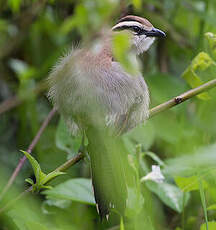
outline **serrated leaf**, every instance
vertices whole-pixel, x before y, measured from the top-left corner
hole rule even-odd
[[[189,197],[189,193],[185,193],[185,194],[176,186],[172,184],[164,183],[157,183],[149,181],[146,181],[146,184],[148,188],[160,198],[162,202],[174,210],[180,213],[183,211],[183,201],[185,206],[186,205],[188,201]]]
[[[199,180],[197,176],[186,177],[182,177],[178,176],[179,177],[175,177],[175,182],[180,189],[185,192],[191,192],[189,191],[199,190]],[[207,183],[203,180],[202,181],[203,187],[204,189],[208,187]]]
[[[94,205],[95,203],[95,201],[92,187],[92,183],[90,179],[80,178],[74,178],[76,179],[71,179],[64,182],[54,187],[53,189],[44,191],[42,193],[46,195],[49,199],[58,199],[71,200],[75,201],[89,204]]]

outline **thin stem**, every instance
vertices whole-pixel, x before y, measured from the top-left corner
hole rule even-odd
[[[190,98],[195,96],[214,87],[216,87],[216,79],[214,79],[196,88],[190,90],[170,100],[155,107],[150,110],[150,118],[170,108],[182,103]],[[57,171],[64,171],[66,170],[77,163],[82,159],[84,158],[84,154],[82,153],[78,153],[78,155],[71,159],[66,162],[54,170]],[[13,202],[16,201],[23,197],[24,195],[32,190],[32,187],[26,190],[20,195],[0,210],[0,213],[6,209],[10,205],[10,206],[15,203]],[[35,139],[37,139],[37,140],[33,145],[34,139],[32,142],[30,146],[34,147],[37,142],[38,141],[43,131],[40,134],[40,135],[36,135]],[[49,114],[51,119],[55,112],[56,112],[55,108],[49,113],[54,113],[53,114],[52,116]],[[43,129],[46,127],[49,122],[49,119],[47,123],[46,121],[48,118],[47,116],[47,119],[43,122],[46,123],[46,124]],[[29,149],[32,151],[29,146],[28,151]],[[13,178],[15,179],[17,175]],[[43,124],[41,127],[42,128]],[[7,189],[8,190],[9,186]]]
[[[70,159],[66,162],[54,170],[55,171],[65,171],[69,168],[77,163],[82,159],[84,158],[84,154],[80,152],[80,153],[77,154],[74,158]],[[18,201],[18,200],[22,198],[28,193],[32,191],[32,186],[30,187],[23,192],[14,199],[9,202],[1,209],[0,210],[0,214],[5,211]],[[50,182],[53,178],[49,180],[46,183]]]
[[[48,115],[42,124],[38,132],[32,141],[27,150],[28,153],[31,153],[35,146],[38,142],[42,134],[52,118],[56,112],[56,108],[53,108],[49,113]],[[7,184],[4,188],[1,194],[0,195],[0,201],[13,183],[15,179],[18,175],[26,159],[25,155],[24,157],[21,158],[17,166],[11,176]]]
[[[77,154],[74,158],[70,159],[56,169],[54,170],[57,171],[63,171],[61,172],[65,171],[72,166],[77,163],[82,159],[84,158],[84,153],[81,153],[81,152]]]
[[[159,105],[155,107],[150,110],[150,118],[158,114],[159,113],[169,109],[170,108],[182,103],[183,102],[197,95],[214,87],[216,87],[216,79],[212,79],[214,80],[209,81],[206,83],[196,88],[190,90],[178,96],[173,98],[170,100]]]

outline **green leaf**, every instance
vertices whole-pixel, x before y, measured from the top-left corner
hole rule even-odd
[[[43,191],[42,193],[46,195],[49,199],[61,199],[77,201],[78,202],[85,203],[93,205],[95,204],[94,196],[92,187],[92,183],[90,179],[80,178],[74,178],[76,179],[72,179],[65,181],[65,182],[58,185],[52,189],[50,190]]]
[[[208,229],[206,227],[206,223],[202,224],[200,228],[200,230],[214,230],[216,229],[216,222],[208,222]]]
[[[18,12],[20,9],[20,5],[21,7],[22,0],[8,0],[7,3],[8,1],[8,5],[14,13]]]
[[[178,176],[176,178],[175,176],[175,181],[177,185],[182,191],[187,192],[193,191],[195,190],[199,190],[199,180],[197,176],[186,177],[182,177]],[[207,183],[203,180],[202,179],[203,185],[203,187],[204,189],[208,187]]]
[[[180,213],[183,211],[183,202],[185,207],[189,198],[189,194],[187,193],[185,193],[185,197],[186,196],[184,199],[184,193],[176,186],[172,184],[164,183],[157,183],[149,181],[147,181],[146,184],[148,188],[160,198],[162,202],[174,210]]]
[[[152,145],[155,139],[155,133],[154,128],[151,122],[147,122],[146,124],[141,124],[133,129],[129,132],[124,135],[125,138],[129,138],[133,143],[138,144],[142,144],[142,148],[143,146],[145,150],[148,150]]]
[[[165,166],[164,162],[154,153],[149,151],[148,152],[144,152],[145,155],[144,156],[146,155],[147,156],[151,157],[152,159],[153,160],[159,164],[157,165],[164,166]]]
[[[112,43],[112,48],[114,56],[115,59],[122,64],[123,68],[129,73],[134,75],[134,77],[138,74],[139,68],[139,64],[137,59],[136,56],[129,52],[131,46],[130,43],[130,34],[126,32],[125,33],[121,32],[123,33],[116,33],[113,38]]]
[[[210,205],[207,209],[208,210],[216,210],[216,204],[212,204],[214,205]]]
[[[211,32],[207,32],[206,34],[205,32],[205,36],[208,42],[209,50],[212,55],[215,61],[216,59],[216,34],[215,34]]]
[[[201,73],[205,71],[210,67],[215,65],[214,61],[211,58],[208,54],[204,52],[200,52],[193,60],[190,66],[186,69],[182,75],[182,76],[189,85],[193,88],[197,87],[203,84],[203,82],[197,73],[197,72],[201,71]],[[211,98],[207,92],[205,92],[198,95],[196,96],[199,98],[203,100],[207,100]]]
[[[46,175],[46,177],[40,182],[43,184],[45,184],[56,177],[62,175],[66,173],[58,171],[54,171]]]
[[[42,180],[46,177],[46,174],[43,173],[38,162],[34,159],[35,158],[31,156],[28,152],[24,151],[21,150],[22,154],[23,152],[31,164],[36,178],[36,183],[39,184],[40,184]]]
[[[142,5],[142,1],[140,0],[134,0],[132,1],[135,8],[140,9]]]
[[[58,124],[56,135],[56,146],[60,149],[64,151],[65,151],[70,154],[70,157],[74,156],[78,151],[80,147],[82,138],[83,137],[79,136],[74,137],[70,135],[68,128],[67,128],[65,123],[63,119],[64,118],[61,118]]]
[[[32,185],[34,184],[33,180],[30,178],[28,178],[24,180],[26,181],[26,182]]]
[[[64,172],[54,171],[50,173],[47,175],[44,173],[42,171],[39,164],[28,152],[20,150],[22,151],[30,162],[32,166],[35,175],[36,181],[35,185],[32,180],[28,178],[28,179],[25,180],[32,185],[33,185],[33,192],[38,192],[42,189],[50,189],[53,187],[45,185],[48,182],[56,177],[60,175],[65,174]]]
[[[125,229],[124,226],[123,218],[121,216],[120,223],[120,230],[124,230]]]

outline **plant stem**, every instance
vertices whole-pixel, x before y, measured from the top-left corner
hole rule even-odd
[[[178,96],[173,98],[168,101],[161,104],[155,107],[150,110],[150,114],[149,118],[150,118],[158,114],[159,113],[169,109],[170,108],[182,103],[183,102],[197,95],[214,87],[216,87],[216,79],[212,79],[214,80],[209,81],[206,83],[200,86],[190,90]]]
[[[42,124],[38,132],[32,141],[27,150],[28,153],[31,153],[35,146],[38,142],[42,134],[52,118],[56,112],[56,108],[53,108],[49,113],[48,115]],[[11,176],[8,182],[4,188],[0,195],[0,201],[4,196],[5,194],[13,183],[15,179],[18,175],[26,159],[25,155],[24,157],[21,158],[17,166]]]
[[[73,165],[77,163],[82,159],[84,158],[84,154],[80,152],[75,156],[76,157],[70,159],[56,169],[54,170],[57,171],[63,171],[61,172],[65,171]]]
[[[216,87],[216,79],[214,79],[196,88],[190,90],[176,97],[151,109],[149,118],[150,118],[170,108],[182,103],[183,102],[197,95],[214,87]],[[49,114],[44,122],[41,127],[38,133],[30,145],[27,151],[30,153],[38,141],[45,128],[57,110],[54,108]],[[57,171],[64,171],[80,161],[80,160],[84,158],[84,154],[80,152],[73,158],[69,160],[54,170]],[[24,156],[20,161],[18,165],[10,179],[3,191],[0,198],[1,199],[5,193],[9,188],[12,184],[22,166],[24,162]],[[17,201],[19,199],[24,195],[32,190],[31,187],[30,188],[26,190],[11,202],[9,202],[10,206],[14,203],[13,201]],[[5,210],[4,206],[0,211],[0,213]],[[8,209],[8,203],[6,206],[7,206]]]
[[[72,166],[77,163],[82,159],[84,158],[84,154],[80,152],[80,153],[77,154],[74,158],[70,159],[60,166],[53,171],[65,171]],[[32,191],[32,186],[31,186],[23,192],[14,199],[9,202],[1,209],[0,210],[0,214],[5,211],[12,206],[13,206],[14,203],[23,197],[28,193]],[[53,178],[48,181],[47,182],[47,183],[50,182]]]

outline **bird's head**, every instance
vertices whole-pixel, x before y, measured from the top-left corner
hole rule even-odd
[[[164,32],[158,29],[154,28],[154,27],[147,19],[140,17],[132,15],[128,15],[120,19],[115,26],[112,27],[112,31],[116,31],[120,32],[123,31],[127,31],[132,35],[131,40],[133,48],[135,48],[136,53],[139,54],[144,52],[148,50],[154,41],[156,37],[164,37],[166,36]]]

